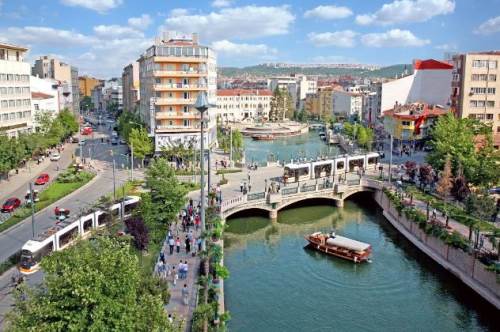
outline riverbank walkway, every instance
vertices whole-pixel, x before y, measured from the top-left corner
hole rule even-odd
[[[190,253],[186,253],[185,240],[190,230],[196,240],[201,234],[201,230],[195,231],[192,226],[188,231],[183,231],[181,220],[176,220],[178,221],[170,226],[170,231],[174,239],[179,238],[181,244],[179,253],[178,254],[175,246],[172,254],[170,254],[170,250],[168,242],[168,235],[164,242],[161,251],[164,255],[166,265],[170,272],[166,277],[169,286],[170,298],[168,304],[164,306],[168,314],[171,315],[175,323],[181,323],[180,326],[183,326],[185,331],[191,331],[192,317],[193,313],[196,307],[197,293],[198,288],[197,283],[198,277],[200,273],[200,259],[198,255],[197,244],[191,245]],[[177,269],[181,261],[188,263],[188,272],[185,279],[181,279]],[[184,304],[182,290],[186,283],[189,292],[187,305]],[[176,273],[179,277],[174,284],[174,280]],[[157,273],[157,267],[155,267],[155,273]],[[174,273],[172,267],[176,267]],[[193,252],[196,253],[193,257]]]

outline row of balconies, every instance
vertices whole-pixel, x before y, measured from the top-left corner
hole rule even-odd
[[[207,70],[190,70],[186,71],[182,70],[169,70],[165,69],[163,70],[154,70],[153,72],[153,76],[160,77],[199,77],[206,76],[207,74]]]
[[[188,99],[182,98],[156,98],[155,105],[194,105],[196,100],[195,98],[186,98]]]
[[[199,119],[200,117],[199,113],[191,112],[179,112],[181,113],[173,112],[156,112],[156,119]]]
[[[168,84],[155,84],[153,88],[157,91],[190,91],[203,90],[208,88],[208,84],[192,84],[174,83],[170,84],[166,83]]]

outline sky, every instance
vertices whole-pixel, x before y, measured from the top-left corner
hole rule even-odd
[[[442,58],[446,52],[462,52],[500,49],[500,0],[339,0],[335,1],[317,0],[157,0],[0,0],[0,41],[29,47],[28,61],[32,61],[41,55],[53,55],[78,68],[80,73],[105,78],[121,75],[123,67],[135,60],[150,46],[160,31],[177,31],[183,33],[199,32],[201,43],[212,47],[217,53],[219,66],[245,66],[268,62],[307,63],[359,63],[381,65],[411,63],[413,59]]]

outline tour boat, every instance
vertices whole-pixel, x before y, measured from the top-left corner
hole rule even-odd
[[[253,140],[273,140],[274,138],[274,136],[270,134],[256,134],[251,136]]]
[[[358,263],[368,261],[371,253],[371,245],[344,237],[336,235],[334,232],[325,234],[320,232],[316,232],[304,237],[309,242],[309,246],[314,249],[327,254],[343,258]]]

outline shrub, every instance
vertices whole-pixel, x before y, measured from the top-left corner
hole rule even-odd
[[[134,240],[134,244],[138,250],[144,250],[148,247],[149,241],[149,233],[147,228],[142,218],[131,218],[127,220],[126,219],[125,224],[129,233],[133,236]]]

